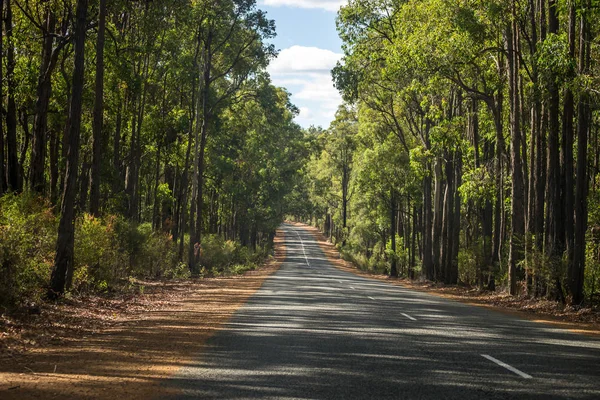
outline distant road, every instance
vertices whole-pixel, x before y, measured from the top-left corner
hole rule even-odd
[[[549,399],[553,398],[600,399],[600,340],[488,310],[451,301],[340,271],[330,264],[310,233],[296,226],[284,225],[287,257],[280,270],[267,280],[258,292],[208,344],[206,352],[198,356],[197,363],[184,367],[180,373],[164,384],[179,391],[178,399],[504,399]]]

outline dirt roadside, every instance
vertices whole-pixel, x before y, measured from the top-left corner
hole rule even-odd
[[[206,342],[261,286],[264,280],[279,268],[285,257],[285,249],[282,230],[277,232],[275,258],[262,267],[241,276],[202,279],[194,282],[177,282],[166,285],[160,291],[161,295],[152,297],[139,307],[121,312],[115,307],[98,310],[88,305],[89,318],[107,318],[119,323],[97,323],[93,329],[77,327],[86,314],[64,320],[63,326],[54,326],[50,332],[38,333],[36,337],[28,340],[16,351],[11,351],[5,340],[0,352],[0,399],[52,399],[57,398],[96,399],[100,400],[117,398],[134,399],[147,399],[170,394],[162,381],[177,372],[180,367],[193,360],[201,351]],[[6,339],[12,332],[2,330],[0,324],[0,339]],[[100,313],[112,313],[109,317]]]
[[[337,250],[317,228],[303,224],[290,222],[291,224],[302,227],[312,233],[319,245],[333,265],[340,269],[354,274],[429,293],[438,296],[472,305],[483,307],[522,318],[578,333],[595,336],[600,336],[600,312],[588,309],[574,310],[551,301],[513,297],[503,293],[482,292],[478,290],[454,286],[438,286],[430,282],[422,282],[405,279],[392,279],[384,275],[375,274],[360,270],[350,262],[341,258]]]

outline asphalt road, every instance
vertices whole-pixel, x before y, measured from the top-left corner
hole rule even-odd
[[[165,384],[179,392],[178,399],[247,399],[251,398],[286,399],[547,399],[555,398],[600,399],[600,340],[509,316],[482,308],[467,305],[350,274],[334,268],[327,260],[310,233],[292,225],[285,225],[287,257],[280,270],[269,278],[245,306],[238,311],[224,329],[210,340],[206,351]]]

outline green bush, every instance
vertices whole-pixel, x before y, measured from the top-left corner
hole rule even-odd
[[[154,232],[150,223],[137,224],[116,216],[97,218],[84,213],[76,219],[74,241],[74,265],[71,290],[77,292],[102,291],[127,288],[132,278],[186,278],[190,276],[187,264],[177,260],[177,244],[173,242],[172,237],[164,232]],[[46,291],[54,262],[58,220],[50,203],[38,197],[26,193],[17,195],[11,194],[0,197],[0,306],[12,306],[29,301],[38,301]],[[226,241],[218,235],[208,235],[203,238],[202,259],[205,272],[216,274],[238,274],[255,268],[268,254],[268,247],[261,247],[255,252],[233,241]]]
[[[207,235],[203,237],[201,249],[201,261],[203,266],[204,272],[212,275],[231,274],[239,274],[249,270],[255,269],[260,262],[268,256],[268,247],[261,247],[255,252],[248,248],[236,242],[229,240],[224,240],[220,235]]]
[[[44,292],[44,288],[48,284],[54,259],[57,227],[57,220],[54,215],[50,204],[42,199],[28,194],[17,195],[8,194],[0,198],[0,305],[11,305],[26,299],[37,301]]]

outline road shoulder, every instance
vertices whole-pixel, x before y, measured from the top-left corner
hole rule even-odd
[[[167,395],[169,389],[161,383],[201,353],[207,340],[225,324],[233,314],[258,290],[269,276],[278,270],[285,257],[285,249],[283,231],[278,231],[275,246],[275,257],[262,267],[241,276],[204,279],[175,285],[172,290],[185,291],[167,304],[157,304],[153,310],[130,314],[117,326],[89,333],[81,337],[75,336],[57,343],[45,343],[22,352],[0,354],[0,398],[21,400],[62,398],[113,399],[118,397],[130,399],[145,399]]]

